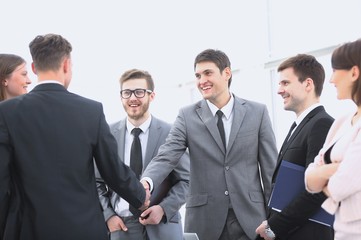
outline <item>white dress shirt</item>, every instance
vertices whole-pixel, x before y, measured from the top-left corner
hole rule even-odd
[[[232,93],[230,99],[226,105],[220,109],[219,109],[212,103],[208,100],[207,99],[207,103],[211,111],[213,116],[215,116],[215,118],[219,118],[218,117],[216,114],[217,111],[220,110],[223,112],[223,116],[222,119],[224,127],[225,133],[226,146],[228,146],[229,138],[230,135],[233,118],[233,114],[234,98]]]
[[[131,132],[135,126],[134,126],[130,123],[128,119],[127,118],[126,129],[125,137],[124,158],[124,163],[128,166],[130,166],[130,155],[131,147],[134,137],[131,133]],[[151,115],[143,124],[139,126],[139,127],[142,131],[139,136],[140,141],[141,143],[142,151],[143,167],[144,165],[144,157],[146,153],[147,144],[148,140],[150,123],[151,123]],[[132,216],[131,212],[129,210],[129,203],[123,199],[120,199],[114,210],[120,216],[124,217],[128,216]]]

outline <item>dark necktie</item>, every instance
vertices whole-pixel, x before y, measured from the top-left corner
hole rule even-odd
[[[139,137],[139,134],[143,131],[139,128],[134,128],[131,133],[134,135],[130,153],[130,167],[134,172],[137,178],[139,179],[142,172],[142,152],[141,145]],[[139,217],[141,213],[138,209],[135,208],[131,205],[129,205],[129,210],[135,217]]]
[[[273,174],[272,181],[274,183],[278,174],[278,172],[280,165],[280,161],[284,159],[280,159],[283,158],[284,150],[285,147],[290,137],[292,132],[297,125],[295,122],[293,122],[286,137],[285,138],[280,150],[278,157],[278,163],[276,168]]]
[[[294,121],[290,128],[288,133],[282,145],[281,149],[283,149],[283,148],[288,141],[290,137],[292,132],[297,125]]]
[[[292,124],[288,133],[286,137],[286,141],[288,141],[294,129],[297,125],[294,121],[293,124]]]
[[[225,132],[224,127],[222,119],[223,113],[221,110],[218,110],[216,113],[218,117],[217,126],[220,133],[223,144],[225,149],[226,149],[226,147]]]
[[[135,173],[138,179],[140,179],[140,177],[142,170],[142,151],[139,135],[142,131],[140,128],[133,128],[132,132],[131,132],[134,136],[131,148],[130,155],[130,167]]]

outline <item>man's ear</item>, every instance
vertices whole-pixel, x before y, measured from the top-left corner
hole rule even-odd
[[[155,92],[151,92],[153,93],[150,93],[150,101],[153,101],[155,97]]]
[[[37,73],[34,62],[32,62],[31,65],[32,70],[34,74],[38,74]]]
[[[71,59],[69,58],[65,58],[63,62],[63,69],[64,73],[68,73],[70,71],[71,67]]]
[[[314,89],[314,83],[312,78],[308,78],[304,81],[306,84],[306,89],[310,91]]]
[[[228,67],[227,67],[223,70],[227,77],[227,80],[228,82],[231,77],[232,75],[232,72],[230,68]]]

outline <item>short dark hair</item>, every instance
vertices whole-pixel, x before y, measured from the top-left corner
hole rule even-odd
[[[130,69],[123,73],[119,81],[122,88],[123,83],[129,80],[134,79],[145,79],[147,84],[147,88],[152,91],[154,91],[155,85],[154,87],[154,82],[151,75],[146,71],[138,69]]]
[[[69,57],[72,50],[72,46],[66,39],[59,35],[55,34],[47,34],[45,35],[38,35],[35,39],[30,42],[29,46],[34,65],[37,70],[44,71],[52,70],[55,71],[59,69],[62,61],[65,57]]]
[[[318,62],[314,56],[306,54],[299,54],[295,56],[288,59],[281,63],[277,70],[279,72],[285,69],[289,68],[293,68],[295,74],[298,78],[299,82],[304,82],[308,78],[312,78],[315,88],[315,93],[318,97],[321,95],[325,78],[325,71],[322,65]]]
[[[353,83],[351,95],[357,106],[361,106],[361,39],[351,42],[345,43],[334,50],[331,59],[331,64],[333,69],[340,70],[349,70],[354,66],[358,67],[360,73],[357,80]]]
[[[231,64],[229,59],[227,55],[222,51],[214,49],[206,49],[197,55],[194,62],[194,69],[195,69],[197,64],[201,62],[213,62],[219,69],[221,73],[226,67],[227,67],[231,68]],[[230,87],[232,79],[232,74],[228,82],[228,87]]]

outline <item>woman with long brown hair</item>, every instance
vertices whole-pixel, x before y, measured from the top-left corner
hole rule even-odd
[[[327,136],[323,147],[314,161],[308,167],[305,174],[306,187],[309,192],[319,192],[323,191],[328,197],[321,206],[328,212],[335,215],[334,227],[336,240],[361,239],[361,176],[360,172],[361,164],[361,64],[361,39],[355,41],[343,44],[333,52],[331,61],[333,72],[330,82],[334,84],[337,90],[337,98],[341,100],[349,99],[354,102],[356,107],[354,111],[336,120],[331,127]]]
[[[28,72],[26,66],[26,61],[19,56],[12,54],[0,54],[0,101],[1,101],[17,96],[27,93],[27,88],[31,81],[28,76]]]

